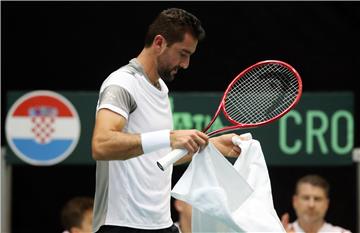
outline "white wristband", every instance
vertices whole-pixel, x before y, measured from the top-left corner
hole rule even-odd
[[[170,130],[158,130],[160,131],[155,131],[141,134],[141,140],[142,148],[144,153],[149,153],[158,150],[162,148],[170,147]]]

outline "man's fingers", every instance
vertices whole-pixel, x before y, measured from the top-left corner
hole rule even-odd
[[[209,140],[209,136],[206,134],[200,131],[197,131],[197,135],[204,140],[207,141]]]
[[[174,130],[176,131],[171,131],[170,136],[171,143],[171,147],[174,149],[179,148],[184,148],[193,153],[197,152],[199,148],[204,148],[208,143],[209,137],[204,133],[200,131],[196,130]]]
[[[200,149],[201,149],[205,148],[208,143],[208,140],[203,139],[205,138],[199,137],[195,137],[194,140],[197,144]]]
[[[202,150],[206,145],[207,147],[208,141],[209,143],[209,139],[208,135],[207,135],[204,133],[200,131],[197,131],[197,135],[198,137],[196,139],[198,144],[201,148]]]
[[[232,149],[234,151],[239,154],[241,153],[241,148],[237,146],[233,146]]]
[[[198,143],[194,140],[190,140],[189,143],[191,146],[191,151],[189,152],[193,153],[196,153],[198,151],[199,147]]]
[[[229,153],[227,153],[228,158],[229,157],[233,157],[236,158],[240,155],[241,151],[241,149],[239,152],[239,147],[237,146],[233,146]]]

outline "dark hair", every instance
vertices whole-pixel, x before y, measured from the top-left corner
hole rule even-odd
[[[81,227],[81,224],[83,220],[85,212],[93,209],[93,199],[89,197],[75,197],[66,203],[61,212],[61,222],[64,229],[70,231],[71,227]]]
[[[156,35],[162,35],[166,40],[169,47],[174,43],[182,41],[184,38],[185,33],[189,33],[195,38],[200,41],[205,37],[205,32],[201,25],[200,20],[190,13],[184,10],[176,8],[171,8],[161,12],[149,27],[145,39],[145,47],[150,47]]]
[[[322,177],[318,175],[310,174],[311,175],[307,175],[299,179],[296,184],[295,190],[295,194],[298,194],[298,189],[300,185],[300,184],[307,183],[312,184],[310,185],[316,186],[322,188],[325,192],[326,196],[329,197],[330,186],[328,182]]]

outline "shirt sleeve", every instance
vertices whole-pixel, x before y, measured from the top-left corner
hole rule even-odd
[[[100,93],[97,111],[104,108],[108,109],[121,115],[127,119],[128,119],[128,115],[134,111],[137,107],[137,105],[133,96],[124,88],[120,86],[116,85],[111,85],[107,87]]]

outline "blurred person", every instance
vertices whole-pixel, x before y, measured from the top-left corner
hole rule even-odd
[[[314,175],[307,175],[301,178],[297,181],[294,194],[292,200],[292,204],[296,214],[297,218],[293,223],[289,223],[289,214],[285,213],[281,219],[283,226],[288,233],[297,233],[301,232],[308,233],[350,233],[350,231],[338,226],[335,226],[325,221],[325,217],[329,206],[329,191],[330,187],[327,181],[322,177],[318,175]]]
[[[99,233],[110,232],[127,232],[178,232],[172,221],[170,210],[170,199],[172,167],[162,172],[156,165],[156,161],[165,156],[171,149],[182,148],[190,152],[178,164],[190,161],[191,157],[200,149],[204,148],[210,140],[223,155],[237,157],[240,153],[240,148],[233,145],[231,138],[236,134],[227,134],[209,139],[207,135],[197,130],[173,130],[172,114],[168,94],[168,88],[163,80],[172,81],[179,70],[188,68],[191,55],[195,52],[198,42],[204,38],[205,32],[199,20],[192,14],[184,10],[176,8],[171,8],[161,12],[148,28],[143,49],[137,57],[132,59],[129,63],[111,74],[101,85],[96,111],[96,118],[92,142],[92,155],[96,162],[96,184],[94,210],[94,231]]]
[[[185,202],[181,200],[177,199],[175,199],[174,204],[174,206],[178,213],[179,219],[175,224],[179,229],[179,232],[182,233],[191,233],[192,231],[191,225],[192,219],[192,206]]]
[[[64,206],[61,212],[61,222],[65,233],[88,233],[92,232],[93,207],[94,202],[93,198],[87,197],[74,197],[67,202]]]

